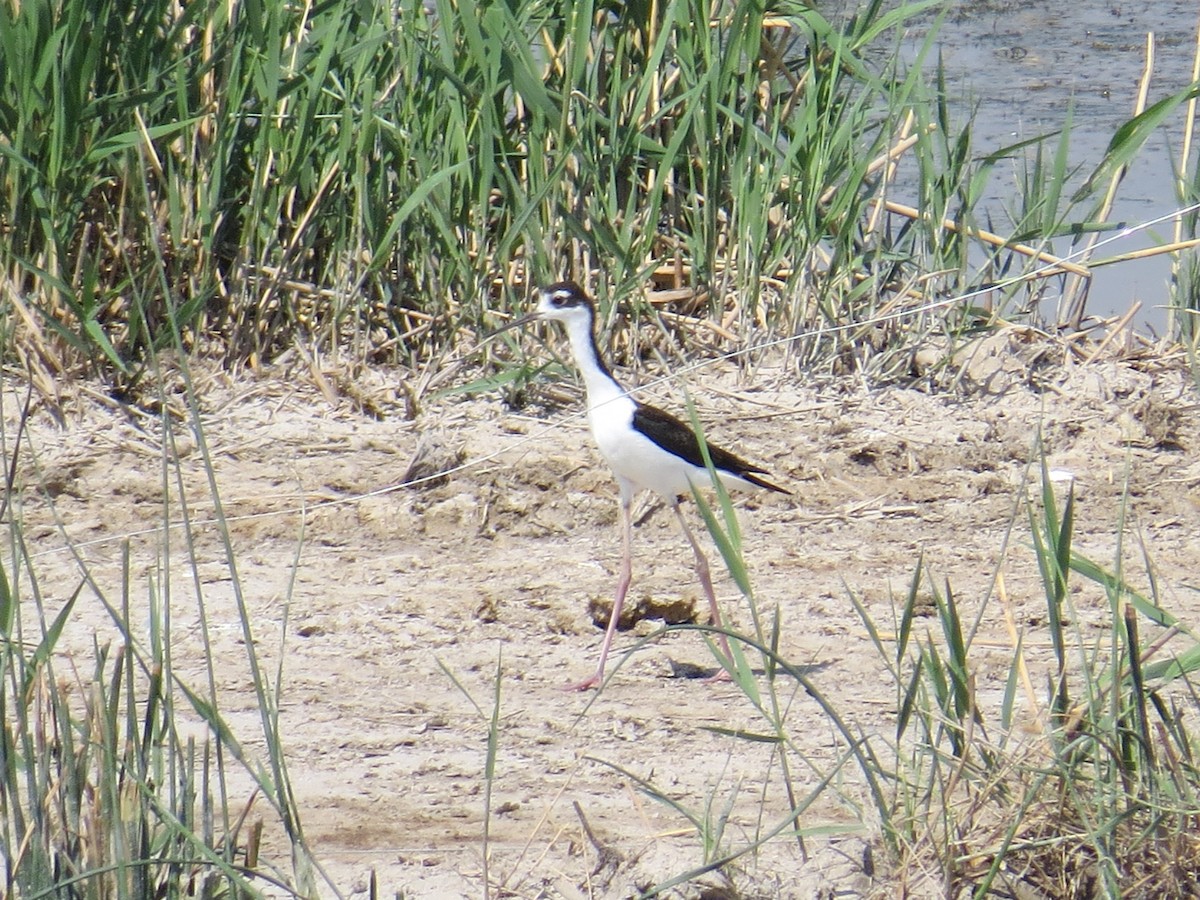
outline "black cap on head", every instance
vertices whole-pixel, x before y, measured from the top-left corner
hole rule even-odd
[[[584,290],[576,283],[572,281],[561,281],[542,288],[541,292],[546,300],[555,307],[563,309],[578,306],[590,306],[591,302]]]

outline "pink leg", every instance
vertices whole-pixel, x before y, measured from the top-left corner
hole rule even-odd
[[[622,484],[620,515],[621,520],[623,549],[621,568],[609,622],[601,650],[598,665],[594,674],[580,682],[565,686],[562,690],[573,691],[581,691],[596,687],[602,682],[606,661],[622,610],[627,591],[631,583],[632,501],[632,490],[627,490]]]
[[[707,560],[685,519],[677,500],[672,505],[686,538],[691,546],[695,557],[697,574],[710,605],[711,616],[713,627],[722,628],[722,620],[719,606],[715,596]],[[717,636],[720,644],[728,661],[732,666],[733,658],[726,636],[722,633]],[[720,677],[726,673],[722,672],[715,677]]]

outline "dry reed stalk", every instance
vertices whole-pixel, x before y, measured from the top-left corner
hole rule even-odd
[[[732,343],[737,340],[737,336],[723,327],[718,323],[708,318],[701,318],[689,316],[661,309],[658,314],[666,322],[683,329],[696,338],[700,329],[703,328]]]
[[[306,233],[308,226],[325,196],[333,179],[341,169],[341,163],[335,159],[323,176],[295,227],[291,237],[284,249],[283,260],[291,260],[294,256],[300,241]],[[278,288],[283,276],[284,267],[282,265],[279,269],[279,276],[270,283],[261,295],[261,302],[265,302]]]
[[[143,158],[147,161],[157,178],[161,181],[166,181],[166,176],[159,155],[155,148],[154,143],[140,109],[135,108],[133,111],[136,125],[142,141],[140,146],[143,152]]]
[[[1025,278],[1048,277],[1065,273],[1070,273],[1082,279],[1090,278],[1090,272],[1088,268],[1025,244],[1012,244],[1000,235],[980,229],[966,228],[948,219],[943,219],[940,226],[944,229],[957,232],[992,245],[1010,250],[1048,264],[1053,268],[1031,273]],[[876,200],[871,202],[885,207],[887,211],[914,219],[927,219],[930,218],[913,207],[885,200],[881,201]]]
[[[1191,155],[1193,131],[1196,123],[1197,99],[1194,95],[1187,103],[1184,127],[1184,136],[1180,161],[1180,169],[1177,175],[1177,192],[1180,197],[1186,196],[1187,186],[1185,176]],[[1200,26],[1197,27],[1196,40],[1191,77],[1193,83],[1200,81]],[[1177,310],[1174,304],[1169,304],[1167,315],[1167,334],[1178,334]],[[1174,224],[1175,245],[1181,244],[1183,240],[1182,230],[1183,226],[1182,219],[1177,217]],[[1173,279],[1177,281],[1181,261],[1177,256],[1173,262]]]
[[[1167,244],[1144,248],[1095,261],[1090,264],[1091,269],[1129,261],[1148,258],[1164,254],[1174,254],[1193,247],[1200,246],[1200,237],[1178,241]]]
[[[269,278],[270,287],[292,292],[309,297],[336,301],[345,299],[345,294],[341,291],[321,287],[311,282],[297,280],[284,277],[284,271],[282,267],[263,264],[243,264],[242,269],[243,277],[249,280],[259,277]],[[405,313],[411,312],[405,309]]]
[[[896,161],[913,146],[918,142],[919,136],[910,133],[915,117],[914,111],[909,110],[899,131],[901,137],[895,145],[869,163],[864,173],[864,178],[868,177],[887,166],[883,181],[888,184],[894,176]],[[830,187],[821,196],[819,201],[822,205],[829,203],[837,191],[837,187]],[[926,133],[936,130],[937,125],[929,124],[925,126]]]
[[[1109,329],[1105,336],[1090,354],[1085,358],[1085,365],[1095,361],[1108,345],[1113,342],[1116,337],[1127,329],[1135,316],[1142,306],[1141,301],[1135,301],[1124,315],[1119,318],[1113,327]]]
[[[899,132],[900,141],[882,157],[874,161],[868,166],[867,175],[872,174],[880,168],[884,170],[877,189],[882,192],[894,181],[898,168],[898,160],[901,155],[917,143],[919,136],[911,133],[915,120],[915,112],[910,109],[906,115]],[[873,234],[877,231],[884,209],[876,204],[872,209],[865,231],[866,234]],[[925,130],[932,131],[936,126],[928,123]]]
[[[10,284],[5,292],[16,320],[11,332],[12,344],[21,365],[40,394],[56,411],[61,409],[61,394],[56,376],[66,376],[68,369],[58,341],[45,331],[18,291]]]
[[[765,33],[771,28],[780,28],[790,32],[790,24],[779,20],[763,19],[762,24],[763,35],[760,40],[760,99],[769,100],[770,84],[775,78],[781,76],[788,82],[791,89],[795,90],[798,80],[789,70],[780,47],[776,46]]]
[[[1062,310],[1065,304],[1067,311],[1065,320],[1072,329],[1079,330],[1086,306],[1087,292],[1087,282],[1078,277],[1067,279],[1059,305],[1059,320],[1063,321]],[[1134,116],[1140,115],[1145,109],[1154,63],[1154,32],[1147,32],[1145,63],[1140,77],[1134,108]],[[1103,202],[1097,217],[1100,222],[1106,221],[1111,212],[1117,190],[1129,168],[1126,164],[1119,167],[1112,176]],[[1093,232],[1078,258],[1087,263],[1099,240],[1099,235]]]

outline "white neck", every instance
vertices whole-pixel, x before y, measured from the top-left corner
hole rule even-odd
[[[625,396],[625,392],[613,377],[598,355],[593,333],[590,317],[570,318],[565,323],[574,361],[582,376],[586,387],[589,409],[610,402],[618,397]]]

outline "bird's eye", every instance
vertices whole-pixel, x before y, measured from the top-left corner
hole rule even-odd
[[[557,307],[562,307],[566,305],[569,299],[569,295],[565,292],[555,292],[551,298],[551,302]]]

